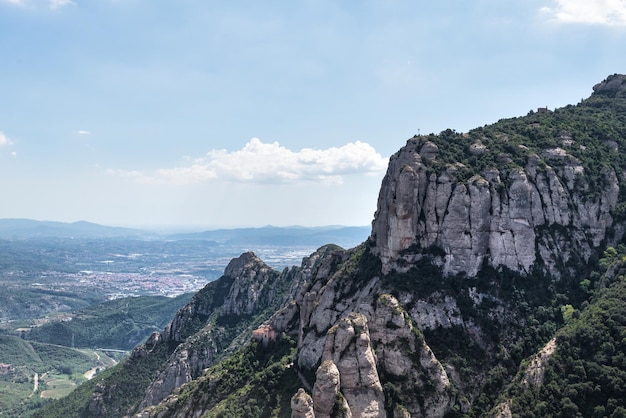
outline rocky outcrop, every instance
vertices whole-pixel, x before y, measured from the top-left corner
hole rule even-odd
[[[316,373],[316,378],[312,396],[316,418],[329,418],[334,406],[337,395],[340,389],[340,374],[338,368],[332,360],[326,360],[321,364]]]
[[[383,263],[384,272],[405,271],[418,259],[435,248],[444,254],[433,256],[434,261],[442,266],[445,274],[452,275],[459,273],[475,276],[485,261],[496,268],[504,267],[520,273],[529,273],[536,264],[542,265],[546,272],[559,278],[563,266],[572,258],[588,259],[594,249],[607,239],[607,232],[613,225],[612,210],[618,202],[619,184],[617,174],[609,167],[600,172],[606,187],[605,193],[591,197],[586,193],[589,189],[584,169],[580,162],[562,149],[548,149],[540,156],[520,148],[520,152],[527,152],[527,164],[523,167],[503,168],[489,167],[465,181],[457,175],[458,168],[453,166],[437,171],[430,162],[424,159],[422,149],[427,148],[426,155],[434,160],[431,143],[417,136],[391,158],[380,192],[371,238],[375,245],[374,250]],[[567,231],[568,238],[564,238],[563,231]]]
[[[548,362],[552,357],[557,347],[555,338],[553,338],[532,358],[526,368],[522,371],[521,376],[515,379],[513,385],[518,387],[523,391],[529,390],[543,385],[545,370]],[[489,414],[489,418],[511,418],[513,415],[511,409],[511,399],[506,399],[494,407]]]
[[[450,328],[454,326],[463,326],[463,320],[458,306],[455,299],[448,295],[444,295],[439,292],[434,292],[426,298],[417,298],[414,302],[411,298],[411,308],[409,311],[411,317],[415,323],[416,327],[421,330],[433,330],[440,327],[445,328]]]
[[[524,372],[521,384],[524,389],[541,386],[543,383],[546,365],[547,363],[554,353],[556,349],[556,339],[552,338],[531,361]]]
[[[139,408],[143,408],[157,404],[168,396],[177,388],[201,375],[204,369],[213,364],[218,356],[220,344],[220,339],[211,335],[211,331],[209,330],[195,336],[177,349],[170,357],[167,363],[157,378],[153,380],[147,390],[144,398]]]
[[[304,389],[300,388],[297,393],[293,396],[291,400],[292,418],[317,418],[313,409],[313,402],[310,395],[305,392]]]
[[[221,308],[221,315],[248,315],[253,313],[256,309],[258,304],[262,299],[271,300],[274,295],[273,288],[267,285],[275,280],[280,274],[268,266],[252,252],[247,252],[237,258],[232,260],[226,268],[224,274],[225,276],[235,278],[228,295],[225,300]]]
[[[90,415],[94,417],[107,417],[107,411],[105,399],[106,397],[106,386],[99,384],[97,384],[92,395],[87,409]]]
[[[626,75],[620,74],[615,74],[608,77],[603,82],[596,84],[593,88],[594,94],[602,93],[616,95],[622,95],[626,94]]]
[[[358,260],[358,255],[364,251],[364,245],[357,248],[339,253],[328,253],[325,260],[320,262],[318,268],[313,271],[307,283],[300,292],[301,298],[297,300],[298,310],[298,366],[313,370],[321,364],[327,331],[341,319],[346,317],[353,312],[366,312],[372,304],[372,299],[379,283],[378,278],[374,277],[370,280],[364,280],[357,284],[351,279],[347,279],[346,266],[351,258]]]
[[[452,384],[443,366],[437,359],[432,351],[426,344],[420,330],[414,327],[411,317],[400,304],[396,298],[388,294],[382,294],[376,302],[375,319],[376,323],[371,326],[376,331],[371,332],[372,341],[377,348],[376,352],[381,370],[388,376],[390,381],[401,382],[399,390],[401,402],[395,405],[394,413],[402,414],[404,410],[414,417],[444,417],[454,404],[455,399],[451,392]],[[416,400],[421,397],[421,403]]]
[[[332,328],[328,332],[326,339],[323,356],[323,363],[329,361],[335,364],[340,376],[340,389],[347,402],[353,418],[383,418],[387,416],[384,407],[384,396],[378,374],[375,354],[370,343],[370,338],[365,315],[354,313],[341,320]]]
[[[420,331],[414,326],[411,316],[394,297],[388,294],[376,296],[381,284],[376,276],[362,285],[361,289],[350,297],[346,296],[345,282],[340,281],[342,269],[317,292],[306,294],[300,316],[301,341],[299,345],[298,363],[306,369],[318,364],[313,390],[313,400],[316,416],[326,417],[338,396],[346,401],[346,409],[353,417],[384,417],[387,413],[384,407],[385,397],[383,393],[380,378],[381,373],[396,382],[406,382],[406,388],[401,383],[398,389],[402,402],[395,405],[394,415],[406,413],[416,417],[443,417],[451,408],[455,401],[451,391],[452,385],[444,368],[424,341]],[[320,335],[320,330],[327,330],[325,335]]]
[[[509,401],[505,402],[503,402],[497,405],[497,406],[490,414],[491,418],[511,418],[513,417],[511,409],[511,406]]]

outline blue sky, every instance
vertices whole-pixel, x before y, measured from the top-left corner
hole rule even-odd
[[[109,225],[209,227],[280,225],[365,225],[371,222],[388,158],[416,133],[437,133],[448,128],[464,131],[543,106],[552,108],[576,103],[609,74],[626,72],[626,0],[380,0],[376,1],[320,0],[301,1],[117,0],[0,0],[0,217],[64,221],[86,220]]]

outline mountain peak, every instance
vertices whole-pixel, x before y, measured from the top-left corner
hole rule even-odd
[[[224,275],[231,277],[238,277],[244,274],[244,271],[252,269],[256,266],[265,266],[265,264],[262,260],[258,258],[254,252],[249,251],[244,253],[238,257],[231,260],[225,270]]]

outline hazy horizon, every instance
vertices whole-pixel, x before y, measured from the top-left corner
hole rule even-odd
[[[17,218],[0,218],[0,221],[30,221],[46,223],[49,222],[69,225],[84,222],[104,227],[133,229],[156,232],[198,232],[225,229],[251,229],[274,228],[288,229],[289,228],[348,228],[369,228],[372,224],[354,225],[333,224],[331,225],[300,225],[296,224],[286,225],[276,225],[272,224],[258,225],[187,225],[178,224],[166,225],[134,225],[112,224],[104,224],[84,219],[80,219],[73,221],[62,221],[47,219],[38,219],[19,217]]]

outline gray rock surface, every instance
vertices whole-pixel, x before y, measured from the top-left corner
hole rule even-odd
[[[456,400],[451,392],[452,385],[444,368],[424,341],[420,331],[414,327],[411,317],[394,296],[387,294],[383,294],[378,298],[374,317],[376,322],[372,324],[371,338],[376,350],[379,367],[388,375],[394,376],[391,380],[399,382],[407,382],[406,386],[400,384],[402,389],[408,392],[416,390],[421,392],[423,399],[422,404],[411,396],[406,397],[405,404],[397,405],[394,414],[401,416],[406,413],[413,417],[444,417]]]
[[[322,362],[316,373],[316,378],[312,395],[315,413],[316,418],[329,418],[333,409],[337,395],[340,389],[340,374],[338,368],[332,360],[327,360]]]
[[[587,260],[593,247],[600,245],[607,237],[607,230],[613,226],[611,211],[617,203],[619,188],[618,175],[610,168],[605,168],[601,174],[607,185],[607,192],[589,199],[585,194],[589,187],[581,163],[561,148],[545,150],[541,156],[529,153],[526,166],[511,169],[491,167],[467,180],[458,180],[452,165],[438,174],[427,168],[422,154],[422,148],[430,158],[433,154],[431,144],[418,137],[409,140],[406,146],[392,157],[380,191],[372,232],[375,253],[382,259],[384,272],[405,271],[420,253],[434,247],[444,251],[439,260],[446,274],[466,273],[475,276],[486,259],[495,268],[505,267],[526,274],[539,262],[545,272],[557,277],[561,276],[560,267],[573,257]],[[563,240],[563,230],[577,239]]]
[[[553,338],[548,342],[530,362],[526,368],[523,375],[521,384],[524,389],[541,386],[543,384],[546,365],[556,350],[556,339]]]
[[[615,74],[608,77],[603,82],[596,84],[593,88],[594,93],[613,92],[621,93],[622,94],[626,93],[626,76],[621,74]]]
[[[236,278],[223,305],[222,304],[221,315],[247,315],[253,313],[257,306],[259,299],[263,297],[263,290],[267,288],[267,285],[275,280],[279,274],[261,260],[252,252],[248,252],[232,260],[226,268],[224,274],[226,276]],[[267,295],[266,298],[271,298],[271,295]]]
[[[370,338],[366,318],[363,314],[353,313],[341,320],[329,330],[326,339],[323,356],[323,361],[332,361],[339,371],[341,392],[345,398],[354,418],[383,418],[387,416],[384,407],[384,396],[378,373],[375,354],[370,343]]]
[[[300,388],[297,393],[293,396],[291,400],[292,418],[316,418],[313,408],[313,401],[310,395],[304,391],[304,389]]]

